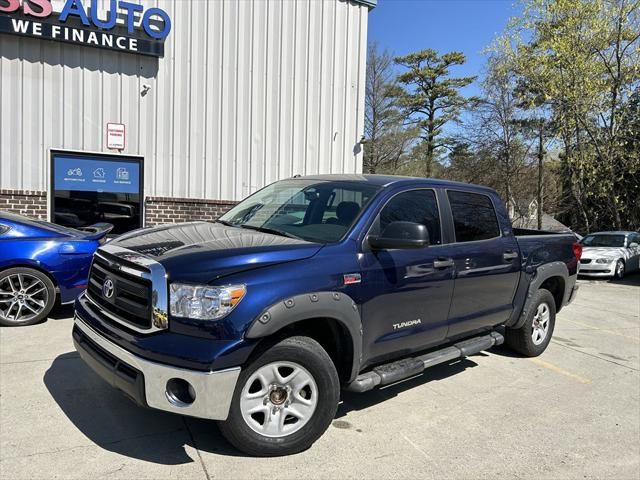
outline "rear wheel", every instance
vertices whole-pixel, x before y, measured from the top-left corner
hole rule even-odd
[[[309,337],[291,337],[276,344],[251,363],[240,375],[227,420],[219,425],[221,432],[237,449],[254,456],[273,456],[293,454],[307,449],[323,434],[333,420],[338,406],[340,386],[338,375],[331,359],[319,343]]]
[[[0,325],[9,326],[21,326],[30,325],[40,322],[46,318],[55,304],[55,288],[52,281],[40,271],[24,267],[6,269],[0,273]]]
[[[546,349],[551,339],[555,325],[556,310],[554,297],[547,289],[540,289],[535,293],[524,324],[521,328],[516,329],[506,328],[505,342],[510,348],[523,355],[530,357],[534,357],[543,353]]]

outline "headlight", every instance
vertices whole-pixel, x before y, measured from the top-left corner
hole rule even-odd
[[[613,262],[611,261],[613,260],[604,258],[600,258],[595,260],[595,263],[602,264],[607,264]]]
[[[172,316],[206,320],[214,320],[222,318],[231,312],[234,308],[242,299],[246,292],[246,288],[241,285],[222,287],[213,287],[201,285],[192,285],[175,283],[170,285],[170,312]]]

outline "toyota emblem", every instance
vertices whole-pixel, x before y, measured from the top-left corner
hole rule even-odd
[[[113,297],[114,291],[114,283],[112,279],[108,278],[104,281],[102,288],[102,293],[105,298],[109,298]]]

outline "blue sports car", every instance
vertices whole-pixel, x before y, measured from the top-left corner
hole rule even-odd
[[[96,224],[83,231],[0,211],[0,325],[11,326],[34,324],[45,319],[55,304],[57,296],[61,304],[73,302],[78,294],[86,288],[89,269],[93,254],[98,247],[106,241],[106,236],[113,226],[109,224]]]

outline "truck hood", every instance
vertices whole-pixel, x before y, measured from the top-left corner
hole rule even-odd
[[[132,232],[114,240],[111,244],[125,248],[152,258],[164,265],[170,280],[194,283],[209,283],[225,276],[269,265],[305,259],[311,257],[322,248],[321,244],[235,227],[229,227],[218,223],[200,222],[193,222],[184,224],[164,226]]]
[[[583,249],[582,258],[594,259],[599,258],[604,258],[613,260],[619,258],[626,258],[626,249],[619,247],[584,247]]]

